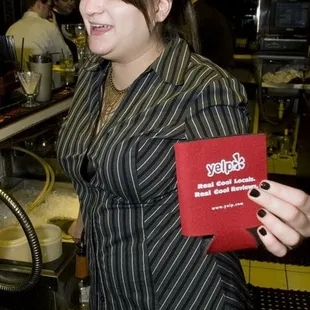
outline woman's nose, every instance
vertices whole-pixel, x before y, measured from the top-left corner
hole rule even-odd
[[[80,10],[82,10],[86,13],[84,14],[91,15],[101,13],[104,11],[104,1],[100,0],[87,0],[85,1],[81,1],[82,7],[80,7]],[[84,7],[83,5],[82,3],[84,3]]]

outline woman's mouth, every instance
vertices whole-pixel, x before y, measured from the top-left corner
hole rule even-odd
[[[95,36],[99,36],[104,34],[108,32],[115,27],[111,26],[113,25],[103,24],[92,24],[91,27],[91,35]]]

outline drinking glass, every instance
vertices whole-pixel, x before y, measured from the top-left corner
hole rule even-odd
[[[77,48],[78,60],[78,65],[80,69],[82,65],[83,65],[85,56],[85,50],[87,42],[87,38],[85,26],[85,25],[81,23],[79,24],[63,24],[61,27],[62,32],[65,37],[66,38],[71,41],[75,44]]]
[[[17,72],[17,76],[21,84],[24,93],[27,98],[27,102],[21,105],[24,107],[35,107],[40,105],[39,103],[35,102],[34,101],[35,96],[37,95],[40,83],[41,78],[41,74],[36,72],[30,71],[26,71],[28,72]]]

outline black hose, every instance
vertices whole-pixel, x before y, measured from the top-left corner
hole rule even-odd
[[[31,222],[23,208],[11,197],[0,188],[0,198],[9,208],[15,216],[19,222],[22,227],[23,231],[24,231],[30,247],[32,258],[32,269],[29,278],[24,282],[16,284],[0,283],[0,291],[10,292],[15,293],[27,291],[34,287],[40,278],[42,267],[42,254],[38,238]]]

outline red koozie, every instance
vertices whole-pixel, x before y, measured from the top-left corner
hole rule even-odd
[[[213,240],[208,249],[208,253],[217,252],[224,252],[258,247],[255,237],[247,230],[261,225],[256,215],[260,207],[247,197],[248,190],[258,186],[261,181],[267,177],[266,137],[263,133],[256,135],[244,135],[209,139],[190,142],[180,142],[175,145],[176,165],[182,234],[186,236],[213,236]]]

